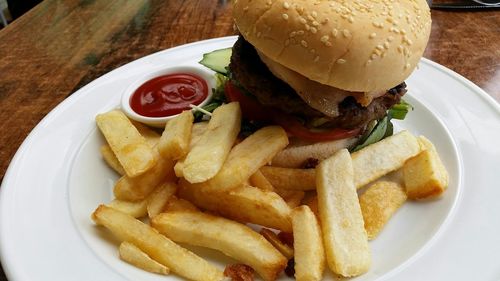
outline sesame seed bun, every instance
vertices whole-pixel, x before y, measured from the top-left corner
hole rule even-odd
[[[431,25],[429,8],[425,0],[368,1],[366,0],[350,1],[272,0],[235,0],[233,10],[233,14],[237,27],[246,40],[267,57],[284,66],[314,81],[348,91],[365,92],[387,90],[404,81],[415,68],[423,53],[429,37]]]

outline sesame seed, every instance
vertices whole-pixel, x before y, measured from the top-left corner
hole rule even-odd
[[[310,26],[307,24],[305,25],[306,31],[309,31],[310,30]]]
[[[289,17],[288,14],[284,13],[283,15],[282,13],[282,17],[284,20],[288,20]]]
[[[336,38],[338,34],[338,30],[334,28],[332,31],[332,34],[334,38]]]
[[[373,60],[377,58],[377,55],[375,54],[373,54],[369,57]]]
[[[343,31],[343,36],[346,37],[346,38],[351,36],[351,32],[350,34],[349,30],[345,29]]]
[[[330,19],[326,18],[322,20],[321,23],[321,24],[325,24],[329,22],[329,20]]]
[[[394,37],[390,36],[387,38],[387,41],[392,42],[394,39]]]
[[[407,69],[411,66],[410,65],[408,62],[405,66],[405,69]]]
[[[313,11],[311,14],[313,18],[316,18],[317,16],[317,12]]]
[[[318,62],[319,60],[319,56],[316,56],[314,60],[314,62]]]
[[[319,26],[320,25],[317,21],[313,21],[312,24],[314,26]]]
[[[389,43],[388,42],[384,42],[383,46],[384,46],[385,49],[389,49]]]
[[[402,53],[403,49],[403,48],[401,45],[397,47],[398,52],[401,53]]]
[[[354,21],[353,17],[349,17],[348,20],[350,23],[353,23]]]
[[[305,40],[301,40],[301,42],[300,42],[303,47],[307,48],[308,45],[306,41]]]
[[[346,60],[344,59],[339,59],[335,62],[338,64],[342,64],[346,63]]]
[[[310,15],[308,15],[307,18],[309,21],[314,21],[315,19]]]
[[[327,47],[331,47],[332,45],[332,43],[328,41],[329,42],[325,42],[325,44]]]
[[[315,27],[311,27],[310,29],[311,33],[316,34],[317,33],[317,29]]]
[[[305,32],[303,30],[299,30],[298,32],[297,30],[297,35],[301,36],[304,35]]]
[[[378,35],[375,33],[371,33],[369,36],[369,38],[373,39],[374,38]]]
[[[320,41],[324,43],[328,41],[329,40],[329,36],[325,35],[321,37]]]
[[[243,12],[244,10],[245,12],[250,8],[247,6],[243,8]]]
[[[376,49],[381,50],[385,49],[384,48],[382,44],[381,46],[380,44],[376,46]]]
[[[289,3],[288,2],[284,2],[283,5],[283,6],[285,9],[289,9],[290,7]]]
[[[300,23],[305,24],[307,23],[307,20],[305,18],[301,17],[299,19]]]
[[[296,31],[292,31],[289,35],[289,37],[293,38],[294,37],[298,34],[297,33]]]
[[[310,49],[310,53],[314,54],[316,50],[314,49]]]
[[[402,29],[400,30],[400,34],[405,35],[406,35],[406,30]]]
[[[370,59],[368,60],[367,60],[366,64],[367,66],[371,64],[372,62],[372,60]]]

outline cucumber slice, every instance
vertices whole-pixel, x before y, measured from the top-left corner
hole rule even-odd
[[[221,49],[210,52],[203,55],[203,58],[199,63],[212,70],[227,76],[227,66],[229,65],[230,59],[232,52],[232,48],[227,48],[225,49]]]

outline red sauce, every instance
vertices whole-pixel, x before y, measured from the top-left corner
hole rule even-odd
[[[131,108],[138,114],[149,117],[162,117],[175,115],[180,113],[184,110],[190,109],[189,104],[198,105],[208,97],[208,87],[206,81],[198,76],[192,74],[182,73],[170,74],[157,77],[150,80],[141,85],[132,95],[130,99]]]

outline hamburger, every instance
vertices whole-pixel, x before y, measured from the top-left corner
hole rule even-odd
[[[405,1],[367,1],[255,0],[235,0],[233,7],[234,23],[240,35],[233,48],[229,66],[229,82],[226,86],[226,95],[230,101],[239,101],[245,118],[258,123],[278,123],[292,136],[313,142],[358,138],[372,128],[373,121],[383,119],[391,107],[399,103],[406,90],[405,79],[412,73],[423,53],[429,37],[431,25],[429,8],[425,0]]]

